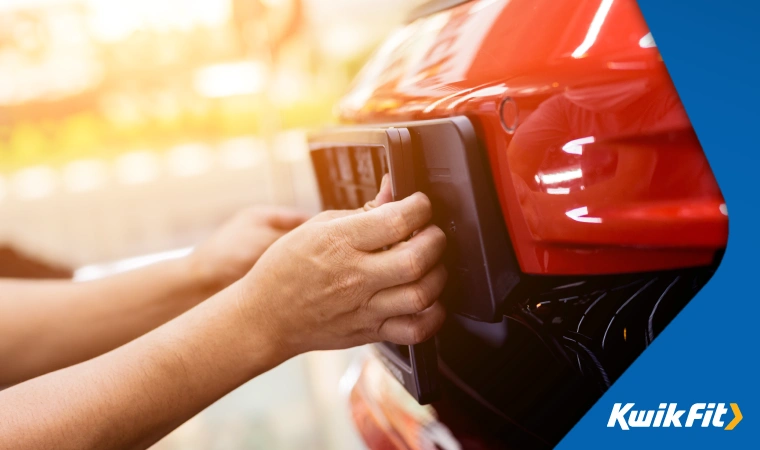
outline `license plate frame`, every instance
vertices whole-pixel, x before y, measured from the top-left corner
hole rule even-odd
[[[471,122],[464,115],[451,118],[384,125],[347,127],[315,133],[309,136],[310,152],[325,209],[346,209],[359,208],[377,193],[383,170],[390,174],[393,199],[398,200],[419,190],[428,195],[433,205],[433,222],[445,232],[449,241],[444,259],[450,277],[441,299],[448,311],[486,322],[501,322],[505,300],[517,285],[521,275],[506,229],[492,181]],[[376,346],[382,361],[416,399],[422,404],[434,401],[439,395],[436,342],[431,340],[405,349],[384,342]]]

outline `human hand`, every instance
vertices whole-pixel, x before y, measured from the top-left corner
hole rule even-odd
[[[328,211],[318,215],[273,244],[237,286],[239,308],[252,328],[267,328],[285,355],[290,356],[312,350],[344,348],[383,340],[401,344],[419,343],[431,337],[443,323],[445,311],[437,300],[446,282],[447,273],[440,261],[446,245],[446,237],[438,227],[428,224],[432,217],[431,201],[423,194],[418,193],[397,202],[386,203],[391,197],[386,183],[375,201],[356,211]],[[389,250],[380,250],[391,245]]]
[[[308,216],[292,209],[276,207],[252,207],[241,211],[220,227],[212,236],[197,247],[187,258],[189,271],[199,285],[213,293],[221,290],[239,279],[251,269],[270,245],[286,233],[308,220]]]

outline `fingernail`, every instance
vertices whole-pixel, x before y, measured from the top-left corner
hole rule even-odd
[[[387,184],[389,179],[389,175],[388,174],[384,174],[382,178],[380,187],[380,191],[384,190],[383,189]]]

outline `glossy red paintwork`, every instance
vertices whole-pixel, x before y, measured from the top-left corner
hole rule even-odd
[[[341,118],[347,123],[382,123],[467,115],[472,121],[487,153],[504,216],[522,271],[535,274],[589,274],[646,271],[710,264],[717,249],[725,248],[728,226],[722,196],[647,28],[634,0],[479,0],[413,21],[393,34],[370,61],[340,105]]]

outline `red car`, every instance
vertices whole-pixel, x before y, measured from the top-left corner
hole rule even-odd
[[[420,189],[432,199],[436,224],[446,232],[449,241],[445,261],[451,277],[443,299],[450,315],[435,340],[412,348],[380,343],[357,375],[350,397],[356,423],[369,448],[541,448],[554,446],[711,277],[727,243],[727,211],[721,193],[652,38],[634,0],[479,0],[471,1],[435,1],[419,9],[406,25],[391,35],[364,68],[338,108],[345,126],[311,136],[312,155],[325,208],[357,208],[376,194],[382,174],[390,171],[396,199]]]

